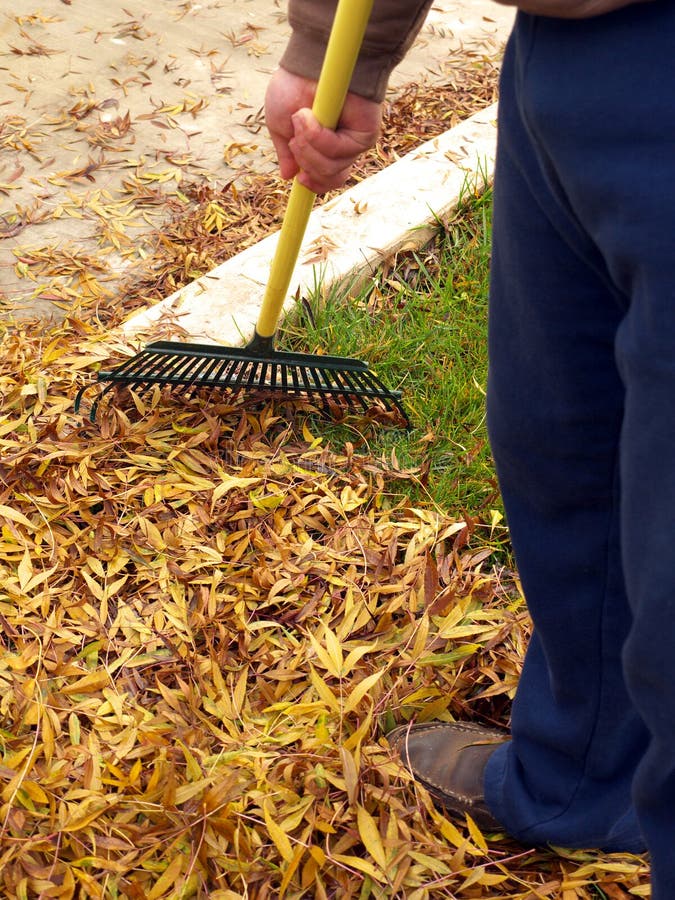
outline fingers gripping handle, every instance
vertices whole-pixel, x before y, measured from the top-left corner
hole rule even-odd
[[[339,120],[374,0],[339,0],[312,108],[313,113],[323,127],[335,128]],[[255,331],[262,337],[273,337],[288,290],[314,200],[315,194],[294,179],[278,242],[272,262],[269,277]]]

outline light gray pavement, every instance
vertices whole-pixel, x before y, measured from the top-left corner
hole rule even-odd
[[[181,180],[200,178],[223,184],[242,173],[260,171],[275,165],[260,113],[267,81],[278,61],[288,35],[285,0],[141,0],[132,5],[124,0],[17,0],[0,12],[0,315],[59,313],[53,302],[75,297],[89,261],[101,282],[114,284],[143,249],[143,236],[158,225],[165,211],[161,197],[180,189]],[[449,57],[460,47],[465,54],[494,56],[499,52],[513,17],[512,9],[484,0],[437,0],[412,51],[391,80],[393,90],[413,81],[447,78]],[[54,257],[63,259],[62,274],[55,274]]]

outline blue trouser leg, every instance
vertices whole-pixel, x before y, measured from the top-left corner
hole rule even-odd
[[[508,830],[523,841],[624,850],[651,850],[654,900],[675,898],[675,677],[671,670],[675,645],[675,313],[675,5],[662,0],[588,20],[567,21],[519,16],[503,65],[497,165],[490,322],[489,430],[516,556],[535,627],[511,717],[513,740],[492,756],[486,775],[487,801]]]

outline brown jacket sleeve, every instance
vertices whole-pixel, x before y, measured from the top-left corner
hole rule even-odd
[[[383,100],[391,71],[402,60],[423,23],[432,0],[374,0],[374,6],[350,89],[368,99]],[[292,29],[292,36],[281,60],[281,66],[295,74],[317,79],[321,68],[325,47],[338,0],[289,0],[289,19]]]

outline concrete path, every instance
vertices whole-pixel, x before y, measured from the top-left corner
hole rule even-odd
[[[262,171],[275,163],[260,115],[265,86],[289,35],[284,0],[184,0],[140,0],[133,5],[121,0],[17,0],[0,13],[0,315],[57,315],[69,293],[58,289],[59,280],[45,274],[45,261],[56,253],[64,258],[64,282],[75,265],[91,261],[113,285],[142,249],[143,235],[162,223],[161,185],[176,187],[187,177],[225,183],[242,171]],[[485,0],[437,0],[413,50],[394,76],[393,88],[422,79],[440,79],[447,75],[447,57],[460,46],[467,53],[495,56],[502,44],[513,17],[512,10]]]

